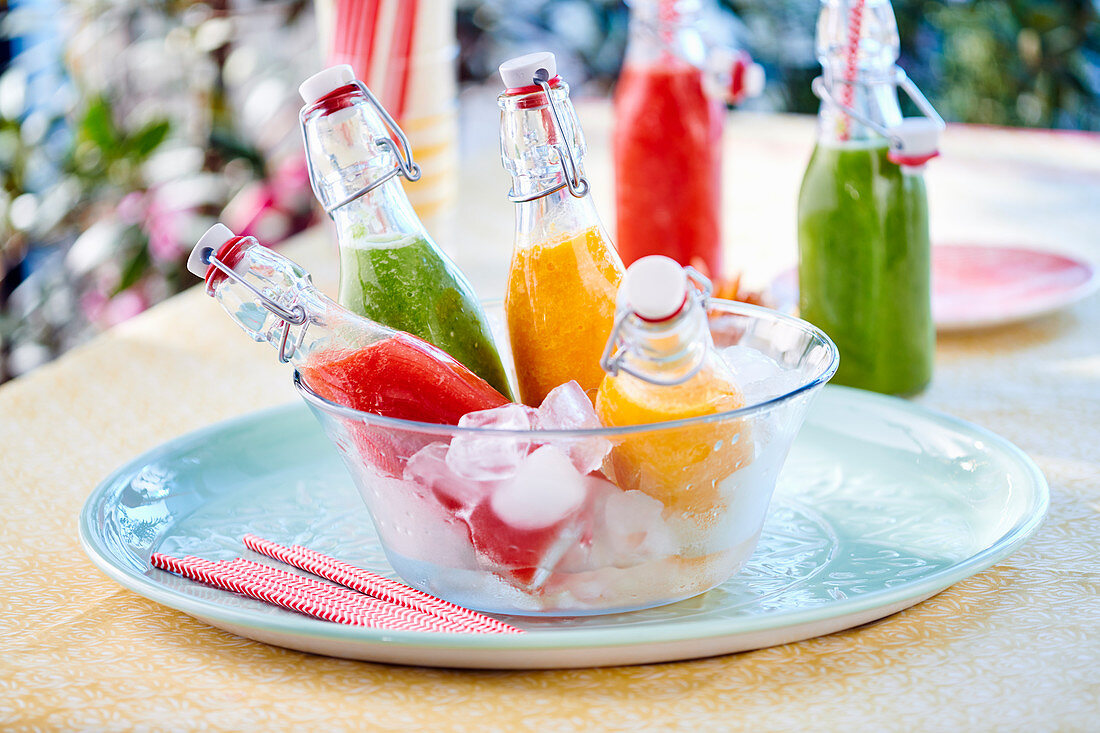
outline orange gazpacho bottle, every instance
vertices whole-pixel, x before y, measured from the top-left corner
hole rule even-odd
[[[729,412],[745,407],[745,397],[727,364],[717,354],[710,334],[706,310],[709,282],[690,268],[685,270],[667,256],[646,256],[633,263],[627,271],[619,301],[620,314],[602,361],[607,373],[598,390],[595,406],[601,421],[608,426],[625,426],[674,421]],[[732,418],[674,424],[660,431],[631,434],[617,441],[603,469],[621,489],[641,491],[662,502],[676,514],[704,527],[717,519],[725,505],[720,486],[725,479],[751,462],[754,452],[748,421]]]
[[[592,398],[604,375],[599,359],[613,324],[617,293],[624,267],[597,214],[582,167],[586,144],[570,99],[568,85],[557,75],[554,54],[542,52],[511,59],[499,67],[506,89],[497,99],[501,112],[501,146],[503,165],[513,178],[510,198],[516,205],[516,229],[513,255],[508,278],[505,308],[521,401],[537,406],[551,389],[574,379]]]

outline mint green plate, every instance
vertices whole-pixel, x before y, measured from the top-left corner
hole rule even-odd
[[[508,619],[529,631],[523,635],[475,635],[378,631],[320,621],[196,583],[150,567],[151,551],[220,559],[251,555],[239,542],[248,531],[280,542],[304,544],[357,565],[392,576],[361,500],[338,457],[304,405],[291,405],[218,424],[169,442],[114,472],[88,498],[80,519],[80,540],[96,565],[128,589],[236,634],[271,644],[325,655],[392,663],[471,668],[562,668],[660,662],[724,654],[799,640],[863,624],[918,603],[962,579],[990,567],[1019,547],[1040,524],[1049,502],[1046,481],[1030,459],[1007,441],[981,428],[900,400],[840,387],[826,387],[815,402],[780,477],[772,509],[753,558],[741,573],[712,591],[680,603],[628,614],[558,619]]]

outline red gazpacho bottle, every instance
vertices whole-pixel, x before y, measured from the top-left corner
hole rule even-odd
[[[188,261],[188,270],[206,280],[206,292],[217,300],[234,321],[256,341],[267,342],[279,350],[279,358],[296,366],[306,386],[322,398],[358,410],[383,416],[432,423],[456,425],[463,414],[504,405],[509,401],[489,384],[441,349],[411,334],[392,329],[348,311],[315,288],[308,273],[292,261],[260,244],[253,237],[236,237],[225,225],[217,224],[199,240]]]
[[[698,0],[629,0],[631,11],[627,52],[615,92],[614,151],[618,250],[626,266],[646,255],[664,255],[716,278],[722,275],[721,187],[722,129],[728,103],[736,103],[763,90],[763,70],[743,51],[708,43],[701,32],[703,3]]]

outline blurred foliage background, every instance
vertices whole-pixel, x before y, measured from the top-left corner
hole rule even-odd
[[[892,0],[902,45],[901,64],[948,120],[972,123],[1100,131],[1100,0]],[[618,71],[626,39],[627,7],[619,0],[490,0],[459,3],[459,31],[462,48],[461,73],[465,80],[481,80],[492,74],[499,59],[531,49],[549,47],[568,57],[565,62],[572,77],[588,78],[597,89],[611,88]],[[820,72],[813,46],[819,0],[716,0],[715,23],[728,25],[737,39],[768,71],[768,88],[764,97],[748,106],[758,109],[804,113],[816,113],[817,101],[810,91],[810,80]]]
[[[191,244],[215,219],[272,244],[310,224],[314,215],[297,132],[297,83],[321,65],[311,0],[0,0],[0,382],[25,372],[97,332],[194,283],[183,267]],[[903,46],[901,63],[948,121],[1098,131],[1100,127],[1100,0],[893,0]],[[556,51],[561,68],[582,94],[603,95],[612,89],[626,43],[628,11],[622,0],[456,0],[462,82],[476,85],[492,78],[500,59],[544,47]],[[710,26],[737,39],[768,72],[767,92],[744,106],[755,110],[812,113],[818,108],[808,83],[819,72],[813,42],[819,0],[712,0]]]

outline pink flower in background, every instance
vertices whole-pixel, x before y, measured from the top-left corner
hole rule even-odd
[[[271,184],[275,192],[275,199],[284,209],[296,208],[304,205],[308,206],[310,199],[310,185],[308,169],[303,155],[284,159],[277,167],[271,180]]]
[[[309,210],[311,198],[309,187],[309,178],[304,157],[296,156],[285,160],[277,166],[269,179],[252,183],[246,186],[231,200],[222,213],[222,221],[231,229],[241,235],[255,236],[268,244],[277,243],[293,233],[294,219],[300,212]]]
[[[150,304],[147,298],[138,285],[109,298],[103,291],[96,289],[83,293],[80,298],[80,307],[86,318],[91,322],[102,328],[113,326],[126,320],[146,310]]]
[[[149,307],[148,300],[138,287],[133,287],[111,298],[105,305],[101,319],[106,326],[113,326],[141,313]]]
[[[121,223],[128,225],[135,225],[141,223],[144,219],[146,215],[145,196],[143,192],[135,191],[127,194],[122,198],[116,208],[116,216]]]
[[[80,294],[79,303],[81,311],[89,322],[96,323],[108,299],[106,295],[101,291],[97,289],[90,289]]]
[[[178,208],[171,202],[165,202],[157,191],[150,191],[148,198],[149,202],[146,210],[144,228],[149,240],[149,253],[155,262],[174,262],[180,259],[184,251],[181,241],[186,217],[191,210]]]

